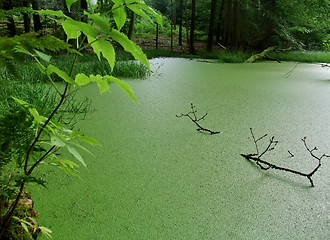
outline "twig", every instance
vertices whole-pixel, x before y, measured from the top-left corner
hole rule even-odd
[[[241,154],[241,157],[242,156],[248,160],[253,161],[263,170],[267,170],[271,168],[284,171],[290,172],[294,174],[306,177],[310,181],[311,187],[314,187],[314,183],[312,179],[312,177],[320,167],[322,158],[326,157],[330,157],[330,155],[328,155],[324,154],[319,157],[318,157],[313,153],[318,149],[315,147],[312,149],[309,148],[306,143],[306,138],[305,136],[302,140],[306,149],[310,154],[312,157],[318,160],[318,165],[309,173],[305,173],[295,170],[283,167],[278,166],[261,159],[261,158],[265,153],[273,150],[277,144],[279,142],[274,140],[274,135],[271,139],[270,137],[269,143],[265,149],[260,155],[259,153],[258,146],[257,142],[261,139],[265,137],[267,135],[265,135],[260,138],[256,139],[251,128],[250,130],[255,144],[257,153],[247,154]],[[292,158],[293,157],[295,156],[289,151],[288,151]]]
[[[294,157],[294,156],[288,149],[288,153],[290,154],[290,157]]]
[[[286,78],[289,78],[297,66],[298,66],[299,62],[297,62],[291,70],[284,75]]]
[[[205,113],[202,117],[198,118],[196,114],[197,112],[197,110],[195,110],[195,107],[192,102],[191,105],[191,111],[186,114],[177,115],[175,116],[179,118],[182,117],[188,117],[191,121],[196,124],[198,128],[196,130],[198,131],[207,132],[211,134],[211,135],[221,133],[220,131],[213,131],[203,127],[198,123],[199,121],[204,119],[207,115],[207,113]]]

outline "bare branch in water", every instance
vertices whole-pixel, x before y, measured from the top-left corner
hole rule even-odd
[[[306,138],[305,136],[302,140],[304,145],[306,149],[310,154],[313,158],[318,160],[318,165],[309,173],[305,173],[295,170],[283,167],[278,166],[261,159],[261,158],[264,154],[273,150],[274,150],[278,143],[279,142],[274,140],[274,136],[269,139],[269,143],[265,149],[261,154],[259,154],[258,145],[258,141],[264,138],[264,137],[268,135],[266,134],[260,138],[256,139],[253,133],[252,128],[250,128],[251,133],[254,143],[256,147],[256,153],[248,154],[241,154],[243,157],[250,161],[254,161],[262,170],[267,170],[271,168],[284,171],[290,172],[294,174],[306,177],[310,181],[311,187],[314,187],[314,183],[312,179],[312,177],[317,171],[320,168],[321,164],[321,160],[325,157],[330,157],[330,155],[328,155],[324,154],[318,157],[314,153],[318,149],[315,147],[312,149],[309,148],[306,143]],[[288,151],[292,158],[293,157],[295,156],[289,151]]]
[[[211,134],[211,135],[221,133],[220,131],[213,131],[203,127],[199,124],[199,121],[204,120],[207,115],[207,113],[205,113],[202,117],[198,118],[196,114],[197,112],[197,110],[195,110],[195,107],[192,102],[191,105],[191,111],[185,114],[176,115],[176,117],[180,118],[181,117],[188,117],[198,128],[195,130],[202,132],[207,132]]]

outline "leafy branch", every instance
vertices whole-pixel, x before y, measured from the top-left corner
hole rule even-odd
[[[192,102],[191,105],[191,111],[185,114],[176,115],[177,118],[183,117],[187,117],[199,128],[195,129],[198,131],[207,132],[211,134],[211,135],[221,133],[220,131],[213,131],[209,129],[202,127],[199,123],[199,121],[204,120],[204,119],[207,115],[207,113],[205,113],[202,117],[198,118],[196,114],[197,112],[197,110],[195,110],[195,107]]]
[[[312,149],[308,147],[306,141],[306,137],[303,138],[302,141],[307,151],[310,153],[311,157],[312,157],[318,161],[318,165],[310,172],[308,173],[304,173],[296,170],[278,166],[261,159],[262,156],[266,153],[271,151],[275,149],[275,148],[279,141],[275,141],[273,136],[269,139],[269,143],[262,153],[259,154],[258,143],[258,142],[268,135],[266,134],[259,138],[255,138],[255,137],[251,127],[250,130],[256,149],[256,153],[250,154],[241,154],[244,158],[250,161],[254,161],[262,170],[268,170],[271,168],[288,172],[305,177],[310,181],[311,187],[314,187],[314,183],[312,179],[312,177],[317,171],[320,168],[321,164],[321,160],[325,157],[330,157],[330,155],[322,154],[321,156],[317,156],[313,153],[318,149],[316,147],[312,148]],[[290,157],[294,157],[294,156],[289,150]]]

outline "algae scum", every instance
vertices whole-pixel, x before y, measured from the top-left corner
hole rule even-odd
[[[151,59],[152,76],[144,80],[128,80],[140,104],[133,103],[121,90],[114,86],[111,93],[99,96],[96,88],[88,88],[82,91],[92,97],[96,110],[85,120],[78,123],[77,127],[85,131],[86,135],[94,137],[104,146],[92,149],[95,157],[85,156],[89,168],[80,168],[82,181],[53,169],[47,177],[48,190],[34,189],[35,208],[39,211],[41,224],[53,230],[53,238],[58,240],[91,239],[246,239],[329,239],[329,184],[330,160],[325,158],[320,169],[313,177],[315,187],[311,188],[306,178],[275,170],[263,171],[239,155],[243,153],[250,153],[255,150],[249,129],[253,128],[256,135],[272,134],[280,142],[274,151],[264,156],[267,161],[304,172],[312,170],[317,164],[304,147],[301,140],[305,135],[310,146],[317,146],[319,154],[330,153],[330,71],[317,65],[299,64],[288,79],[284,75],[294,67],[296,63],[220,64],[183,59]],[[195,125],[187,118],[176,118],[177,114],[189,112],[192,101],[199,115],[208,114],[201,123],[210,129],[219,130],[221,134],[211,135],[198,132]],[[296,156],[289,157],[288,150]]]

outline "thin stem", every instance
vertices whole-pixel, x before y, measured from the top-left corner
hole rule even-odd
[[[54,152],[53,150],[54,150],[56,146],[55,145],[51,147],[41,158],[32,165],[27,174],[28,175],[30,175],[36,166],[42,161]]]

